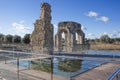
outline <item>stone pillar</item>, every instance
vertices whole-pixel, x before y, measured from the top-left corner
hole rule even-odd
[[[41,6],[41,14],[38,20],[36,20],[36,22],[34,24],[35,27],[33,32],[31,36],[31,44],[33,47],[33,52],[41,53],[45,53],[49,54],[50,52],[50,54],[53,53],[53,45],[54,47],[53,43],[54,45],[53,38],[53,25],[51,23],[51,6],[47,3],[42,3]]]
[[[54,50],[57,51],[58,51],[58,34],[56,34],[55,37],[54,43],[55,42],[54,46]]]
[[[80,32],[78,36],[78,44],[84,44],[85,35],[82,30],[81,32],[80,30]]]
[[[61,43],[62,37],[60,36],[62,36],[60,32],[58,35],[58,51],[61,52],[62,50],[62,41]]]

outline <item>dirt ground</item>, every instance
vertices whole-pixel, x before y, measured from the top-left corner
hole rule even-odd
[[[100,44],[102,43],[98,43],[96,44],[91,44],[90,47],[91,49],[96,50],[107,50],[116,51],[120,51],[120,44],[116,45],[117,44],[102,44],[104,43]]]

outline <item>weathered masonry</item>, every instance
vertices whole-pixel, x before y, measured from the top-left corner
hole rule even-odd
[[[69,52],[74,51],[79,51],[82,46],[81,44],[84,44],[85,39],[85,35],[83,31],[81,29],[81,24],[75,22],[67,21],[65,22],[60,22],[58,25],[58,31],[56,35],[55,36],[55,49],[58,51],[65,51]],[[64,33],[64,39],[63,37],[62,33],[63,35]]]
[[[53,51],[53,25],[51,23],[51,17],[52,19],[51,14],[51,6],[47,3],[42,3],[41,6],[41,14],[39,19],[35,21],[37,22],[34,23],[35,28],[34,26],[34,30],[31,36],[31,44],[33,48],[33,52],[46,53],[52,53]]]
[[[65,52],[79,51],[83,49],[84,48],[89,48],[87,47],[86,46],[85,44],[84,46],[85,40],[85,35],[83,31],[81,29],[81,24],[76,22],[71,21],[67,21],[61,22],[58,24],[58,31],[54,38],[53,35],[53,25],[51,23],[51,18],[52,20],[51,13],[51,6],[47,3],[42,3],[41,6],[41,12],[40,17],[34,24],[34,30],[32,34],[31,35],[31,43],[33,51],[33,52],[42,53],[50,53],[50,54],[54,52],[52,51],[67,51]],[[64,34],[64,39],[62,35]]]

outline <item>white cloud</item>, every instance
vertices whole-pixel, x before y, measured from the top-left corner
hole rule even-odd
[[[118,37],[118,35],[114,33],[113,33],[109,36],[113,38]]]
[[[116,30],[118,31],[113,31],[110,35],[110,37],[114,38],[119,37],[120,37],[120,30]]]
[[[57,29],[58,29],[58,26],[55,24],[53,24],[54,28]]]
[[[112,36],[110,35],[114,33],[103,32],[100,36],[100,37],[104,35],[108,35],[110,37]]]
[[[101,16],[100,18],[96,18],[96,20],[101,20],[99,21],[108,22],[109,20],[109,18],[105,16]]]
[[[93,11],[89,11],[86,15],[86,16],[93,17],[97,17],[98,15],[98,13]]]
[[[105,32],[100,36],[104,35],[107,35],[112,38],[115,38],[120,37],[120,30],[116,30],[118,31],[109,32],[111,33]]]
[[[54,34],[56,34],[58,30],[58,26],[55,24],[53,24],[54,28]]]
[[[81,29],[85,31],[88,29],[82,25]]]
[[[88,33],[88,36],[94,36],[94,34],[92,33]]]
[[[108,17],[104,16],[100,16],[97,12],[91,11],[90,11],[85,15],[89,17],[93,17],[97,20],[95,21],[101,21],[106,23],[107,22],[110,20]]]
[[[109,33],[105,32],[104,31],[103,35],[109,35]]]
[[[25,26],[25,25],[18,23],[14,22],[13,24],[12,22],[12,25],[16,30],[23,31],[29,30],[30,28]]]
[[[88,38],[93,39],[95,39],[96,38],[95,34],[91,33],[88,33]]]
[[[19,22],[20,23],[14,22],[12,24],[12,30],[14,33],[12,34],[16,34],[22,36],[23,36],[28,33],[31,33],[32,29],[31,28],[26,26],[23,24]]]

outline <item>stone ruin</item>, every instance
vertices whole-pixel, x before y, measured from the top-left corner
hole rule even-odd
[[[51,14],[51,6],[47,3],[42,3],[41,6],[41,14],[39,19],[35,21],[37,22],[34,23],[35,28],[34,26],[34,30],[31,36],[31,43],[33,50],[33,52],[46,53],[52,53],[53,51],[53,25],[51,23],[51,17],[52,19]]]
[[[56,35],[55,36],[55,50],[57,51],[61,51],[59,52],[64,51],[69,52],[76,51],[80,50],[81,46],[81,44],[84,44],[85,43],[84,40],[85,42],[84,38],[85,40],[85,35],[83,31],[81,29],[81,24],[77,23],[78,22],[67,21],[65,22],[60,22],[58,25],[58,31]],[[63,34],[63,32],[65,37],[63,41],[62,34]]]
[[[50,54],[54,52],[52,51],[61,51],[59,52],[64,51],[69,52],[76,51],[80,51],[82,48],[83,47],[82,44],[84,44],[85,39],[85,35],[83,31],[81,29],[81,24],[74,22],[70,21],[60,22],[58,25],[58,31],[56,35],[55,36],[54,38],[53,34],[54,36],[53,31],[53,25],[51,23],[51,18],[52,20],[51,13],[51,6],[47,3],[42,3],[41,6],[41,12],[40,17],[34,24],[34,30],[32,34],[31,35],[31,43],[33,51],[33,52],[44,53],[50,53]],[[65,39],[62,38],[62,33],[66,34],[65,35]],[[76,35],[77,33],[77,37]]]

